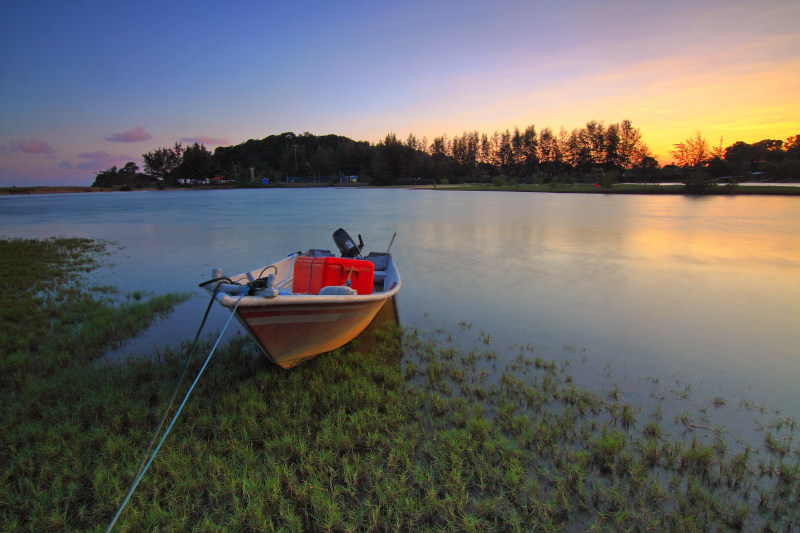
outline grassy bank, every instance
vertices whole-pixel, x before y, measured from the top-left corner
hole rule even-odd
[[[120,518],[117,530],[324,531],[383,530],[541,531],[582,530],[746,530],[789,531],[798,528],[799,458],[795,422],[778,417],[763,427],[764,445],[758,449],[741,447],[723,428],[702,427],[702,413],[689,413],[670,421],[660,407],[647,411],[626,402],[618,387],[593,392],[576,387],[565,362],[545,360],[524,346],[509,364],[501,363],[486,334],[469,350],[454,348],[443,333],[387,328],[379,332],[374,343],[358,341],[286,372],[268,363],[248,340],[239,338],[215,355],[164,446]],[[2,441],[1,530],[102,530],[107,526],[125,492],[152,430],[181,369],[181,353],[164,349],[149,359],[114,365],[98,361],[104,349],[142,326],[116,327],[124,314],[154,315],[175,303],[172,297],[112,306],[101,303],[108,288],[94,288],[85,280],[102,246],[88,241],[59,239],[47,241],[0,241],[0,267],[11,274],[2,294],[13,294],[43,279],[25,298],[4,297],[3,308],[18,309],[3,317]]]

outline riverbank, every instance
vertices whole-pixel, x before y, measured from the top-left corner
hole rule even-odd
[[[436,185],[424,186],[415,188],[472,191],[503,191],[514,192],[600,194],[645,195],[686,195],[685,185],[681,184],[662,185],[658,184],[615,184],[609,187],[603,187],[592,184],[524,184],[504,185],[482,184],[460,184],[458,185]],[[775,186],[771,185],[749,185],[718,185],[709,191],[706,196],[764,195],[775,196],[800,196],[800,184]]]
[[[762,418],[763,447],[744,446],[725,428],[707,423],[707,410],[724,409],[729,398],[721,398],[671,419],[660,406],[645,412],[612,383],[602,391],[581,390],[570,377],[570,362],[541,359],[533,347],[520,347],[518,357],[507,365],[499,364],[488,334],[481,332],[470,350],[454,347],[443,333],[388,328],[378,332],[375,345],[360,340],[286,372],[267,362],[249,341],[240,337],[216,353],[169,437],[119,519],[118,529],[337,530],[513,530],[554,531],[566,529],[753,530],[789,531],[797,527],[800,472],[796,422],[777,415]],[[104,254],[103,244],[81,239],[50,239],[43,241],[0,240],[0,266],[6,274],[2,303],[2,414],[3,530],[104,530],[114,514],[181,370],[183,353],[158,347],[150,357],[112,365],[101,357],[106,350],[181,299],[171,296],[145,300],[142,294],[118,295],[110,287],[93,287],[86,278]],[[664,404],[676,400],[668,385],[652,381]],[[201,361],[191,363],[188,376],[197,374]],[[457,329],[467,333],[474,328],[463,322]],[[198,360],[211,348],[203,345]]]

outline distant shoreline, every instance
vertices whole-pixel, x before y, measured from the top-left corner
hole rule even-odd
[[[388,188],[472,191],[490,191],[589,194],[680,195],[686,195],[683,184],[665,185],[637,184],[615,184],[612,188],[597,187],[591,184],[561,185],[555,187],[548,185],[524,185],[494,186],[490,184],[450,184],[446,185],[393,186]],[[707,196],[760,195],[779,196],[800,196],[800,183],[783,186],[759,185],[737,185],[732,190],[723,185],[717,186],[716,190],[709,192]],[[131,189],[105,188],[86,186],[32,186],[28,187],[0,187],[0,196],[39,194],[88,193],[105,192],[131,192]],[[208,189],[187,187],[188,188],[168,188],[164,189],[152,188],[132,189],[134,191],[199,191]],[[276,186],[262,188],[309,188],[315,186],[306,184]],[[357,188],[374,188],[367,185],[359,184]],[[320,185],[320,187],[330,187],[330,185]]]
[[[119,189],[109,188],[98,188],[87,186],[32,186],[28,187],[4,187],[0,188],[0,195],[16,195],[39,194],[52,194],[69,193],[92,192],[115,192]]]

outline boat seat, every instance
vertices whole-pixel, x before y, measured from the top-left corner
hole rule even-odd
[[[387,267],[387,262],[390,256],[386,253],[372,252],[363,259],[373,263],[375,271],[385,271]]]

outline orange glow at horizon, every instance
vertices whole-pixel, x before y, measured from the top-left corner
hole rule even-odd
[[[662,166],[674,162],[671,152],[676,144],[700,133],[712,147],[727,147],[739,141],[751,143],[766,139],[784,140],[800,132],[800,58],[778,59],[768,62],[731,63],[716,56],[675,56],[632,64],[609,73],[587,74],[575,77],[566,85],[540,78],[530,82],[532,89],[510,93],[499,99],[485,100],[487,89],[481,82],[472,84],[473,90],[457,86],[464,80],[456,80],[441,89],[456,96],[445,102],[417,102],[415,107],[402,108],[386,117],[386,133],[393,132],[403,139],[412,133],[419,139],[431,140],[444,134],[449,138],[471,131],[488,134],[535,125],[537,132],[548,126],[556,135],[563,126],[568,132],[593,120],[612,125],[628,118],[641,133],[643,141]],[[514,85],[525,85],[525,78],[510,78]],[[376,143],[381,137],[365,139]]]

